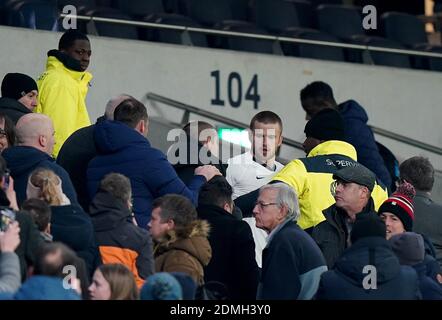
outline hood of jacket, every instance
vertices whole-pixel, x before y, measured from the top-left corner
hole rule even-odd
[[[114,229],[128,220],[131,215],[131,211],[129,209],[122,201],[117,199],[107,192],[102,190],[99,190],[91,203],[89,211],[94,228],[95,231],[103,231],[110,230]]]
[[[72,289],[65,289],[63,286],[63,279],[55,277],[44,276],[40,276],[36,275],[28,279],[19,289],[14,296],[14,300],[81,300],[80,296]]]
[[[32,113],[32,111],[30,110],[21,103],[19,101],[9,98],[5,97],[1,97],[3,98],[0,98],[0,108],[3,109],[7,109],[12,110],[23,113],[23,114]]]
[[[321,143],[311,150],[307,157],[312,157],[324,155],[336,154],[343,155],[349,157],[357,162],[357,153],[355,148],[350,144],[346,142],[337,140],[330,140]]]
[[[37,149],[33,147],[23,146],[14,146],[3,151],[2,155],[7,162],[12,176],[19,176],[29,171],[40,163],[44,161],[55,162],[55,160],[49,155],[44,152]]]
[[[67,205],[63,206],[51,206],[51,210],[52,214],[51,219],[51,232],[55,241],[61,241],[58,239],[63,239],[63,242],[76,252],[89,249],[90,244],[94,242],[93,235],[94,237],[93,227],[86,213],[77,205]]]
[[[146,147],[150,147],[149,141],[139,133],[123,123],[116,121],[106,120],[96,123],[94,130],[94,139],[99,153],[104,154],[109,154],[118,152],[126,148],[135,146]]]
[[[161,254],[164,252],[172,250],[181,250],[186,252],[197,259],[203,266],[207,266],[210,261],[212,253],[211,247],[208,238],[210,227],[206,220],[196,220],[190,233],[189,237],[185,238],[177,238],[175,232],[171,231],[166,239],[159,243],[155,253],[156,256]]]
[[[368,123],[368,116],[366,112],[362,106],[360,104],[353,100],[348,100],[338,105],[338,109],[340,113],[344,119],[350,119],[348,118],[356,119],[364,123]]]
[[[48,57],[46,67],[46,71],[57,70],[62,70],[67,73],[75,80],[82,82],[89,83],[93,77],[92,74],[86,71],[81,71],[80,62],[57,50],[51,50],[47,53]]]
[[[401,266],[398,259],[392,250],[390,245],[386,239],[379,237],[367,237],[359,240],[344,252],[335,264],[334,269],[342,274],[354,284],[355,286],[362,287],[364,278],[367,276],[367,272],[362,272],[367,265],[372,265],[376,268],[377,274],[377,280],[378,284],[382,284],[391,280],[399,274]]]

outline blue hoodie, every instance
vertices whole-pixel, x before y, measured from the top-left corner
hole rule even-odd
[[[19,207],[26,199],[26,190],[29,177],[34,170],[40,167],[48,168],[49,169],[59,176],[62,182],[62,189],[64,193],[70,200],[72,204],[77,204],[77,198],[76,193],[69,176],[65,170],[55,162],[53,158],[47,154],[33,147],[23,146],[14,146],[3,151],[2,155],[6,161],[9,169],[14,180],[14,188],[16,192],[17,200]]]
[[[98,189],[99,184],[106,174],[113,172],[121,173],[130,179],[132,188],[133,208],[138,225],[145,229],[150,220],[152,208],[152,203],[154,199],[167,194],[179,194],[188,198],[195,204],[197,203],[199,187],[207,180],[202,176],[194,176],[187,186],[181,181],[163,153],[151,146],[148,140],[135,130],[120,122],[106,120],[95,124],[94,137],[99,155],[89,162],[87,174],[89,196],[92,200]]]
[[[63,279],[54,277],[44,276],[33,276],[23,284],[15,294],[13,297],[14,300],[81,300],[80,296],[72,289],[65,289],[63,286]]]
[[[367,114],[363,107],[353,100],[349,100],[342,103],[337,108],[344,119],[345,125],[345,129],[346,141],[354,146],[357,152],[357,161],[362,164],[375,173],[380,180],[389,188],[390,188],[392,180],[390,175],[379,152],[372,130],[367,124],[368,120]]]

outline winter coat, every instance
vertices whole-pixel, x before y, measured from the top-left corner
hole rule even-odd
[[[331,206],[335,201],[330,191],[330,185],[333,181],[332,177],[335,172],[343,167],[357,164],[356,159],[356,151],[351,145],[343,141],[331,140],[322,143],[313,148],[307,156],[307,158],[295,159],[288,164],[278,173],[273,177],[273,181],[279,181],[284,182],[294,188],[298,196],[301,215],[298,223],[301,228],[305,229],[314,227],[325,219],[322,213],[323,210]],[[386,200],[388,196],[386,188],[378,180],[372,192],[372,196],[376,209]]]
[[[438,281],[433,279],[427,275],[427,269],[426,264],[422,262],[411,267],[416,271],[419,279],[419,285],[423,300],[442,300],[442,285]]]
[[[80,128],[91,125],[85,101],[92,76],[89,72],[83,71],[75,71],[71,68],[67,67],[70,58],[66,55],[57,50],[50,50],[48,56],[46,70],[39,78],[37,82],[39,94],[39,103],[36,109],[36,112],[45,114],[51,118],[53,122],[55,131],[55,143],[53,154],[56,158],[59,151],[67,138],[74,132]]]
[[[436,203],[432,201],[428,193],[420,191],[416,191],[416,195],[413,201],[414,205],[414,214],[415,218],[413,224],[413,231],[425,235],[432,243],[436,252],[436,258],[442,268],[442,205]]]
[[[320,284],[316,298],[320,300],[410,300],[421,299],[418,277],[414,269],[408,266],[401,266],[390,245],[386,239],[379,237],[368,237],[360,239],[344,252],[336,262],[333,269],[327,272],[322,275]],[[367,266],[372,266],[372,268],[367,268]]]
[[[86,212],[89,212],[89,207],[91,200],[88,193],[87,186],[87,168],[90,161],[97,156],[97,151],[94,139],[94,131],[95,125],[91,125],[80,129],[74,132],[65,142],[60,150],[57,159],[57,163],[66,170],[69,175],[77,194],[78,202]]]
[[[348,246],[349,232],[346,225],[346,219],[347,215],[346,212],[334,205],[323,211],[323,213],[326,220],[317,225],[312,232],[312,237],[318,245],[322,252],[329,268],[332,268],[337,260]],[[370,198],[370,200],[364,209],[357,215],[374,213],[373,201]]]
[[[16,124],[20,117],[21,117],[26,114],[31,113],[33,112],[30,110],[21,103],[16,100],[9,98],[5,97],[1,97],[3,98],[0,98],[0,113],[2,113],[9,117],[13,122],[15,124]]]
[[[259,279],[259,272],[255,257],[255,245],[251,230],[247,223],[234,217],[232,214],[215,205],[199,205],[197,209],[199,218],[205,220],[210,224],[211,230],[208,238],[212,249],[212,257],[209,264],[204,269],[205,277],[205,281],[217,281],[226,285],[230,295],[230,298],[235,300],[240,299],[254,300],[256,297],[257,287]]]
[[[316,293],[319,283],[321,274],[327,270],[326,263],[321,251],[311,237],[304,231],[293,220],[286,220],[270,233],[267,246],[263,251],[262,260],[262,272],[261,279],[259,284],[257,298],[267,300],[293,300],[297,299],[302,300],[311,299]]]
[[[141,287],[145,279],[154,272],[153,250],[151,237],[148,231],[133,224],[131,220],[131,212],[124,203],[105,191],[99,191],[92,202],[90,212],[91,219],[94,226],[96,239],[100,252],[102,260],[104,264],[115,263],[120,263],[126,265],[133,273],[138,286]]]
[[[379,151],[371,128],[367,125],[368,117],[366,112],[363,107],[353,100],[349,100],[338,105],[338,109],[344,120],[346,141],[355,147],[357,154],[358,162],[362,164],[375,173],[382,183],[386,186],[390,187],[391,183],[391,177],[386,167],[383,159]]]
[[[222,163],[219,159],[213,156],[204,146],[197,142],[192,140],[187,140],[187,150],[186,157],[184,157],[185,161],[173,163],[173,167],[175,170],[179,178],[187,185],[193,180],[194,174],[195,169],[199,166],[210,164],[215,166],[221,173],[225,178],[226,174],[226,169],[227,165]],[[203,163],[199,156],[191,155],[192,149],[192,143],[194,143],[196,147],[198,155],[202,154],[207,157],[214,160],[210,163]],[[179,149],[177,149],[172,158],[169,154],[167,157],[173,159],[180,159]]]
[[[25,146],[14,146],[3,151],[2,155],[6,161],[9,169],[14,180],[14,189],[16,192],[17,200],[19,207],[26,199],[26,189],[30,174],[37,168],[46,168],[52,170],[55,174],[59,176],[62,182],[62,188],[63,192],[73,204],[77,204],[77,198],[76,193],[69,176],[65,170],[57,164],[53,158],[47,154],[33,147]]]
[[[167,239],[162,240],[156,247],[154,251],[155,261],[155,268],[156,272],[182,272],[190,275],[195,282],[199,285],[204,284],[204,268],[209,264],[212,254],[211,246],[208,240],[209,228],[208,223],[202,220],[196,220],[187,238],[177,238],[176,234],[173,230],[168,234]]]
[[[82,209],[79,205],[66,205],[64,206],[51,206],[51,233],[53,237],[53,241],[59,241],[69,246],[72,250],[76,252],[78,256],[84,260],[89,275],[91,278],[95,270],[101,263],[101,259],[96,242],[93,226],[90,218]]]
[[[106,120],[95,124],[94,137],[99,155],[89,162],[87,174],[89,195],[91,199],[95,196],[100,182],[106,174],[113,172],[120,173],[129,178],[131,182],[133,201],[133,208],[136,219],[139,226],[145,228],[150,220],[153,200],[167,194],[180,194],[186,197],[196,205],[200,186],[207,180],[202,176],[194,176],[188,187],[178,178],[175,171],[162,152],[152,147],[147,139],[130,127],[120,122]]]

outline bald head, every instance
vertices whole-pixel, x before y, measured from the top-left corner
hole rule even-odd
[[[114,112],[117,106],[122,102],[127,99],[134,99],[133,97],[127,94],[121,94],[119,95],[114,97],[109,100],[106,105],[105,114],[105,118],[108,120],[114,120]]]
[[[51,154],[53,150],[54,142],[54,130],[52,120],[48,116],[41,114],[34,113],[30,113],[21,117],[18,121],[16,125],[16,130],[18,141],[18,145],[34,147],[46,153]]]

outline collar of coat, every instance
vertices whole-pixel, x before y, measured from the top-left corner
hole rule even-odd
[[[92,78],[92,74],[86,71],[81,71],[80,62],[70,57],[66,54],[54,49],[48,52],[47,69],[62,69],[66,72],[69,73],[72,78],[84,82],[89,83]]]
[[[169,248],[172,244],[181,239],[196,237],[208,237],[210,229],[210,224],[206,221],[197,219],[191,223],[187,226],[183,227],[175,227],[175,229],[168,231],[165,236],[161,239],[157,240],[157,246],[155,251],[160,250],[164,248]]]
[[[349,157],[355,161],[357,161],[357,153],[355,148],[350,144],[346,142],[337,140],[330,140],[321,143],[311,150],[307,157],[313,157],[323,155],[336,154],[343,155]]]

